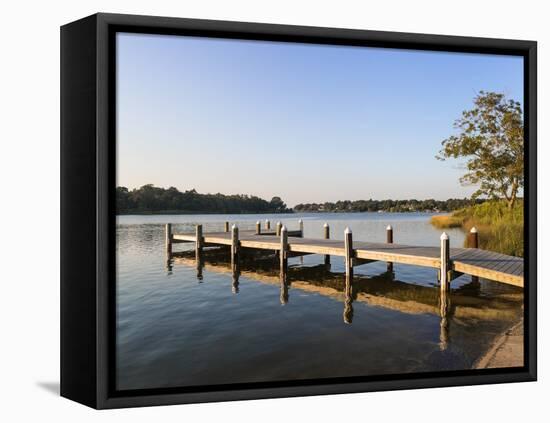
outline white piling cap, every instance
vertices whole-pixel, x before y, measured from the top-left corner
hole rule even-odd
[[[234,223],[232,226],[232,229],[236,229],[237,227],[236,223],[235,225]]]
[[[329,226],[327,222],[325,222],[323,226],[326,227],[328,227]]]
[[[284,232],[282,231],[286,232],[287,230],[286,226],[284,224],[281,228],[281,232]]]
[[[257,221],[256,224],[259,225],[260,223],[260,221]]]
[[[386,228],[386,230],[392,230],[392,226],[390,225],[389,224]]]
[[[270,221],[268,220],[267,218],[265,221],[266,223]]]
[[[279,220],[277,223],[277,225],[281,225],[282,224]]]
[[[303,223],[303,220],[301,219],[299,219],[299,223]]]
[[[440,238],[440,240],[448,240],[449,238],[448,234],[445,232],[443,232]]]
[[[471,228],[470,233],[476,233],[478,232],[476,227],[475,226]]]
[[[345,230],[346,231],[343,233],[348,234],[352,233],[351,229],[348,227],[346,227]]]

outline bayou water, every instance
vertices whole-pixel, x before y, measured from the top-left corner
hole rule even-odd
[[[441,231],[430,226],[430,213],[336,213],[330,214],[246,215],[182,215],[118,216],[117,221],[116,339],[116,376],[117,390],[171,387],[193,387],[254,382],[303,380],[470,369],[500,333],[519,319],[523,312],[523,292],[517,288],[481,279],[477,285],[466,275],[452,281],[450,297],[450,307],[444,321],[439,310],[436,269],[396,264],[391,272],[387,272],[386,263],[374,262],[355,268],[353,301],[346,301],[343,286],[343,258],[333,257],[328,268],[322,256],[313,255],[289,259],[288,281],[284,288],[279,284],[277,261],[268,255],[244,257],[237,283],[228,262],[230,256],[222,250],[207,251],[199,272],[192,254],[193,244],[175,244],[174,257],[168,261],[164,249],[164,223],[173,223],[173,232],[192,232],[196,223],[202,224],[204,232],[222,230],[224,221],[235,223],[242,229],[253,229],[256,220],[282,221],[290,229],[298,229],[298,219],[304,219],[304,237],[322,237],[324,222],[330,224],[331,238],[342,239],[345,227],[352,228],[354,240],[384,242],[386,225],[393,225],[395,243],[437,246]],[[449,229],[451,246],[463,247],[464,235],[460,229]]]

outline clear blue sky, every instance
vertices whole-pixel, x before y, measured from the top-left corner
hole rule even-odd
[[[523,103],[523,63],[520,57],[247,41],[152,35],[119,34],[117,40],[117,185],[133,188],[149,183],[163,187],[174,186],[183,191],[194,188],[201,193],[250,194],[269,199],[277,194],[292,207],[295,203],[366,199],[448,198],[469,196],[476,188],[460,186],[458,179],[463,171],[458,161],[437,161],[434,157],[439,150],[441,141],[454,132],[453,123],[464,110],[471,107],[473,98],[480,90],[501,92]]]

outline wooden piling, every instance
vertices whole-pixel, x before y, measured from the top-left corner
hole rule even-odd
[[[261,225],[260,221],[257,221],[256,224],[256,235],[260,235],[261,233]]]
[[[474,227],[473,226],[468,234],[467,244],[468,248],[478,248],[478,233],[477,228]]]
[[[393,243],[393,229],[391,225],[388,225],[386,228],[386,243],[391,244]],[[393,272],[393,263],[391,262],[387,262],[387,271],[389,272]]]
[[[345,323],[350,324],[353,318],[352,296],[353,274],[353,253],[352,232],[347,226],[344,233],[345,259],[345,269],[346,271],[345,288],[344,292],[345,296],[345,304],[344,311],[343,315]]]
[[[270,228],[270,221],[266,219],[265,222],[265,227],[268,231]]]
[[[201,224],[197,224],[195,228],[195,253],[196,265],[197,279],[202,282],[203,276],[202,274],[203,262],[202,250],[203,246],[203,233]]]
[[[224,231],[228,233],[229,231],[229,223],[227,220],[224,224]]]
[[[345,296],[343,317],[345,324],[351,324],[353,319],[353,308],[352,304],[353,300],[353,293],[352,289],[353,285],[353,251],[352,232],[347,226],[344,233],[345,259],[345,267],[346,271],[345,288],[344,292]]]
[[[285,274],[287,270],[288,258],[288,239],[287,228],[283,225],[280,232],[280,249],[279,254],[280,264],[280,268],[281,272],[285,272]]]
[[[479,241],[477,228],[473,226],[468,234],[467,243],[467,247],[470,248],[478,248],[478,243]],[[479,278],[476,276],[472,276],[471,279],[472,283],[479,283]]]
[[[170,272],[172,271],[172,245],[173,241],[172,226],[169,222],[165,226],[165,249],[166,255],[165,266],[167,271]]]
[[[353,275],[353,251],[352,232],[349,227],[346,227],[344,234],[345,258],[346,283],[346,295],[351,295],[351,291]]]
[[[449,287],[450,279],[449,281],[450,261],[450,248],[449,237],[444,231],[440,238],[441,245],[440,250],[440,271],[439,269],[440,277],[440,289],[445,292]]]
[[[449,237],[444,231],[440,237],[441,245],[441,250],[440,259],[441,263],[439,272],[440,274],[440,321],[440,341],[439,346],[442,351],[447,349],[448,345],[448,340],[449,324],[448,319],[449,305],[451,268],[450,261],[450,242]]]
[[[386,228],[386,243],[393,243],[393,229],[391,225],[388,225]]]
[[[303,220],[301,219],[299,219],[299,229],[300,233],[299,235],[302,239],[304,236],[304,227]],[[300,256],[299,259],[300,265],[303,265],[304,261],[304,257],[302,256]]]
[[[165,226],[165,247],[168,258],[172,253],[172,243],[173,239],[172,234],[172,227],[171,223],[167,223]]]
[[[238,227],[234,224],[233,226],[232,224],[231,239],[231,261],[232,271],[235,272],[238,267],[239,240],[239,232]]]
[[[330,239],[330,229],[328,223],[324,223],[323,230],[324,228],[324,239]],[[330,264],[330,255],[325,255],[324,260],[325,265],[329,266]]]
[[[276,236],[280,236],[281,234],[282,223],[281,222],[277,222],[276,225],[276,231],[275,229]],[[275,251],[275,255],[276,257],[280,257],[280,251]]]
[[[203,238],[202,225],[198,224],[197,226],[196,224],[195,239],[195,253],[197,261],[199,261],[201,257],[202,253],[203,242]]]
[[[450,281],[446,280],[450,272],[443,272],[443,267],[439,272],[446,275],[445,280],[441,279],[441,288],[439,292],[439,314],[440,318],[439,325],[439,349],[444,352],[447,348],[449,343],[449,312],[451,307],[450,292]],[[450,267],[448,264],[449,238],[444,239],[443,235],[448,235],[444,233],[441,236],[441,261],[447,263],[446,268],[449,269]],[[446,252],[443,251],[445,248]]]

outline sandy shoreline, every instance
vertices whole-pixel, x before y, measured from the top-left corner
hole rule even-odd
[[[504,332],[497,338],[489,350],[478,360],[474,366],[477,369],[490,368],[521,367],[524,363],[524,327],[522,319]]]

